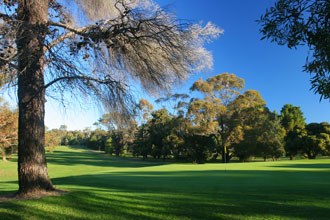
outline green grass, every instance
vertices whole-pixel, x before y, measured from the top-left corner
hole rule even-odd
[[[71,193],[58,197],[50,197],[34,200],[0,202],[0,219],[30,220],[37,219],[92,219],[141,219],[145,220],[152,219],[208,219],[329,219],[330,213],[330,159],[268,162],[220,164],[177,164],[146,162],[134,159],[120,159],[78,148],[57,147],[55,153],[48,153],[48,161],[49,173],[55,185],[60,189],[69,190]],[[0,194],[7,194],[17,191],[16,161],[4,163],[0,161]]]

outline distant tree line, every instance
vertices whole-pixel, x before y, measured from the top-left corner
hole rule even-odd
[[[320,155],[329,155],[330,149],[330,126],[327,122],[306,124],[303,113],[299,107],[288,104],[284,105],[280,113],[273,112],[268,109],[265,101],[257,90],[244,90],[244,80],[233,74],[223,73],[205,80],[199,79],[191,87],[191,92],[197,92],[199,98],[191,98],[186,94],[172,94],[155,101],[164,105],[161,109],[155,110],[147,100],[143,99],[138,103],[139,117],[134,121],[117,123],[121,117],[116,113],[108,113],[103,115],[96,124],[99,128],[95,130],[86,129],[82,131],[67,131],[65,127],[51,130],[46,133],[46,141],[48,146],[53,146],[58,144],[67,145],[84,145],[94,149],[118,156],[129,153],[136,157],[164,159],[172,158],[176,160],[191,161],[197,163],[203,163],[208,160],[216,160],[220,159],[227,164],[234,156],[241,161],[247,161],[254,157],[261,157],[265,160],[269,159],[276,160],[284,155],[294,159],[298,154],[311,160]]]

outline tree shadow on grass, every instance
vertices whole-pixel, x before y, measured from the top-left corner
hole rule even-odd
[[[294,218],[305,219],[327,219],[330,215],[330,194],[329,190],[330,184],[330,176],[323,172],[287,171],[272,171],[232,170],[227,171],[209,170],[205,171],[167,171],[111,172],[94,175],[84,175],[52,179],[54,183],[60,186],[67,186],[72,192],[62,197],[55,197],[32,201],[26,203],[20,202],[0,204],[0,210],[8,210],[2,213],[3,219],[20,219],[20,216],[29,216],[34,219],[147,219],[252,219],[256,218],[263,219],[290,219]]]
[[[330,163],[326,164],[327,163],[308,163],[300,164],[294,163],[296,164],[289,164],[281,165],[283,164],[277,165],[272,166],[270,167],[281,168],[279,167],[286,168],[303,169],[317,169],[319,171],[326,171],[330,172]]]
[[[52,179],[53,183],[61,189],[67,189],[71,191],[68,195],[57,197],[51,197],[28,201],[17,201],[0,203],[0,219],[114,219],[198,219],[271,219],[290,219],[294,218],[305,219],[328,219],[330,215],[330,177],[329,172],[325,172],[328,168],[327,164],[298,164],[273,166],[298,169],[275,170],[213,170],[199,171],[195,170],[179,171],[150,171],[134,170],[134,168],[161,165],[165,163],[144,162],[139,160],[110,158],[105,155],[94,154],[89,151],[76,152],[63,150],[48,154],[48,161],[52,164],[74,166],[85,165],[111,167],[127,167],[132,168],[127,173],[121,170],[84,175],[70,176]],[[1,191],[17,185],[17,181],[2,181],[4,187],[0,186]],[[311,172],[310,168],[318,169]]]
[[[137,167],[160,166],[160,165],[169,164],[165,162],[153,162],[143,161],[137,158],[125,158],[115,157],[104,154],[100,152],[94,152],[87,150],[81,152],[69,151],[65,151],[57,150],[57,151],[47,154],[47,160],[49,164],[63,165],[74,166],[84,165],[104,167],[133,167],[131,168]]]

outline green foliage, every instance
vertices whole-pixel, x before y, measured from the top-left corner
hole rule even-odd
[[[329,77],[330,67],[329,62],[330,64],[330,23],[329,19],[330,11],[330,2],[326,0],[278,0],[273,7],[268,8],[265,13],[258,22],[262,25],[261,31],[263,38],[268,38],[280,45],[286,45],[290,48],[294,48],[300,45],[307,45],[311,52],[304,67],[304,70],[312,74],[311,83],[315,93],[321,94],[321,98],[330,99],[330,81]]]
[[[54,134],[58,133],[62,140],[62,144],[87,146],[95,150],[104,151],[108,154],[113,154],[117,156],[124,155],[128,152],[137,157],[142,156],[145,161],[149,156],[158,159],[171,159],[204,163],[209,160],[216,161],[220,154],[223,162],[227,163],[234,157],[238,157],[240,161],[247,161],[259,156],[265,160],[269,159],[276,160],[286,154],[292,159],[298,154],[312,159],[319,155],[328,155],[330,151],[330,125],[326,123],[313,123],[306,126],[302,111],[298,107],[288,104],[283,106],[280,116],[266,108],[266,102],[257,90],[247,90],[241,93],[245,81],[233,74],[224,73],[208,79],[204,81],[200,79],[193,84],[192,90],[201,92],[205,95],[200,99],[193,98],[188,102],[183,101],[190,96],[183,94],[169,94],[164,98],[160,98],[158,102],[170,101],[177,112],[172,114],[165,108],[152,111],[153,107],[147,100],[141,99],[137,107],[141,113],[141,123],[138,127],[136,121],[131,121],[129,126],[122,124],[118,127],[114,126],[111,119],[115,114],[104,114],[99,121],[102,125],[110,124],[107,131],[101,129],[80,131],[66,131],[66,129],[52,130]]]
[[[188,154],[188,158],[194,162],[200,164],[205,163],[211,151],[212,141],[212,139],[208,136],[194,134],[190,136],[186,136],[185,143],[187,147]]]
[[[55,128],[54,130],[46,131],[45,136],[45,142],[46,150],[52,152],[55,148],[55,147],[60,145],[62,140],[62,134],[60,134],[60,132],[55,131]],[[64,137],[64,134],[63,135]]]
[[[299,152],[303,143],[302,138],[305,134],[306,133],[305,128],[306,125],[305,120],[303,113],[299,107],[288,104],[287,104],[282,107],[281,112],[281,123],[284,128],[286,132],[285,141],[285,148],[286,154],[290,157],[291,161]]]
[[[308,136],[304,136],[303,141],[302,150],[302,154],[309,159],[315,159],[317,155],[321,153],[325,150],[324,145],[325,145],[324,140],[324,139],[317,137],[319,136],[313,135],[306,135]]]
[[[142,124],[141,127],[140,125],[136,134],[135,142],[133,150],[133,155],[138,156],[142,155],[145,160],[151,152],[151,145],[149,129],[149,125],[147,124]]]
[[[304,141],[303,139],[307,134],[307,132],[305,128],[303,128],[295,127],[293,130],[288,132],[285,137],[285,148],[286,154],[290,157],[291,161],[296,155],[302,151],[302,146],[304,145]]]
[[[285,131],[280,122],[280,120],[276,113],[274,113],[266,112],[266,116],[259,131],[259,137],[257,138],[258,146],[261,149],[257,149],[256,155],[261,156],[266,160],[268,158],[273,158],[271,159],[276,160],[285,154],[284,145],[284,143]]]
[[[105,147],[105,152],[106,154],[110,154],[110,155],[114,153],[115,150],[114,149],[113,142],[111,137],[110,137],[106,140]]]
[[[282,125],[285,129],[287,133],[294,130],[295,129],[299,128],[300,129],[304,128],[306,123],[305,124],[305,119],[301,110],[300,107],[294,106],[290,104],[287,104],[283,106],[281,110],[281,123]]]
[[[315,159],[317,155],[321,154],[325,154],[327,153],[329,148],[330,130],[330,126],[328,123],[322,122],[324,123],[311,123],[306,126],[306,128],[307,134],[302,138],[303,142],[302,143],[302,147],[301,151],[303,155],[310,159]]]
[[[171,132],[172,126],[171,127],[172,118],[166,109],[162,109],[152,112],[152,117],[150,121],[149,122],[149,131],[150,137],[149,135],[151,146],[151,154],[154,158],[158,158],[158,159],[162,158],[164,159],[169,155],[171,151],[169,143],[169,137]]]
[[[88,139],[86,145],[95,150],[102,151],[106,150],[105,149],[105,143],[107,139],[107,132],[103,130],[97,129],[93,131],[92,131]],[[69,146],[70,144],[71,143],[77,143],[78,141],[73,135],[72,138],[68,138],[72,140],[69,141]]]
[[[235,74],[223,73],[210,78],[208,78],[205,82],[201,79],[197,80],[192,86],[190,89],[193,91],[198,91],[212,97],[217,97],[221,100],[224,105],[226,105],[236,97],[244,87],[245,81],[244,83],[244,79],[237,77]]]

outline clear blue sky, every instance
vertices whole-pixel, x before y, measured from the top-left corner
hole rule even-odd
[[[295,50],[291,50],[286,47],[277,45],[268,41],[260,41],[259,26],[255,21],[264,13],[265,9],[273,4],[275,0],[158,0],[157,2],[162,6],[168,6],[168,9],[176,14],[179,19],[186,19],[197,22],[201,21],[205,23],[209,20],[226,31],[220,38],[206,46],[213,53],[214,61],[213,69],[205,73],[200,73],[192,75],[177,91],[180,92],[187,92],[194,81],[202,77],[204,79],[225,72],[234,73],[240,77],[244,78],[246,83],[246,89],[251,89],[258,90],[266,101],[268,107],[272,110],[279,112],[284,104],[291,104],[296,106],[300,106],[308,123],[315,122],[330,121],[330,102],[327,100],[319,101],[319,96],[310,91],[309,74],[302,72],[302,67],[304,64],[309,49],[302,47]],[[62,124],[67,124],[69,129],[82,129],[90,126],[100,117],[101,113],[97,107],[88,106],[83,109],[78,106],[68,107],[66,111],[58,107],[61,105],[50,101],[46,107],[46,125],[51,128],[57,128]]]

